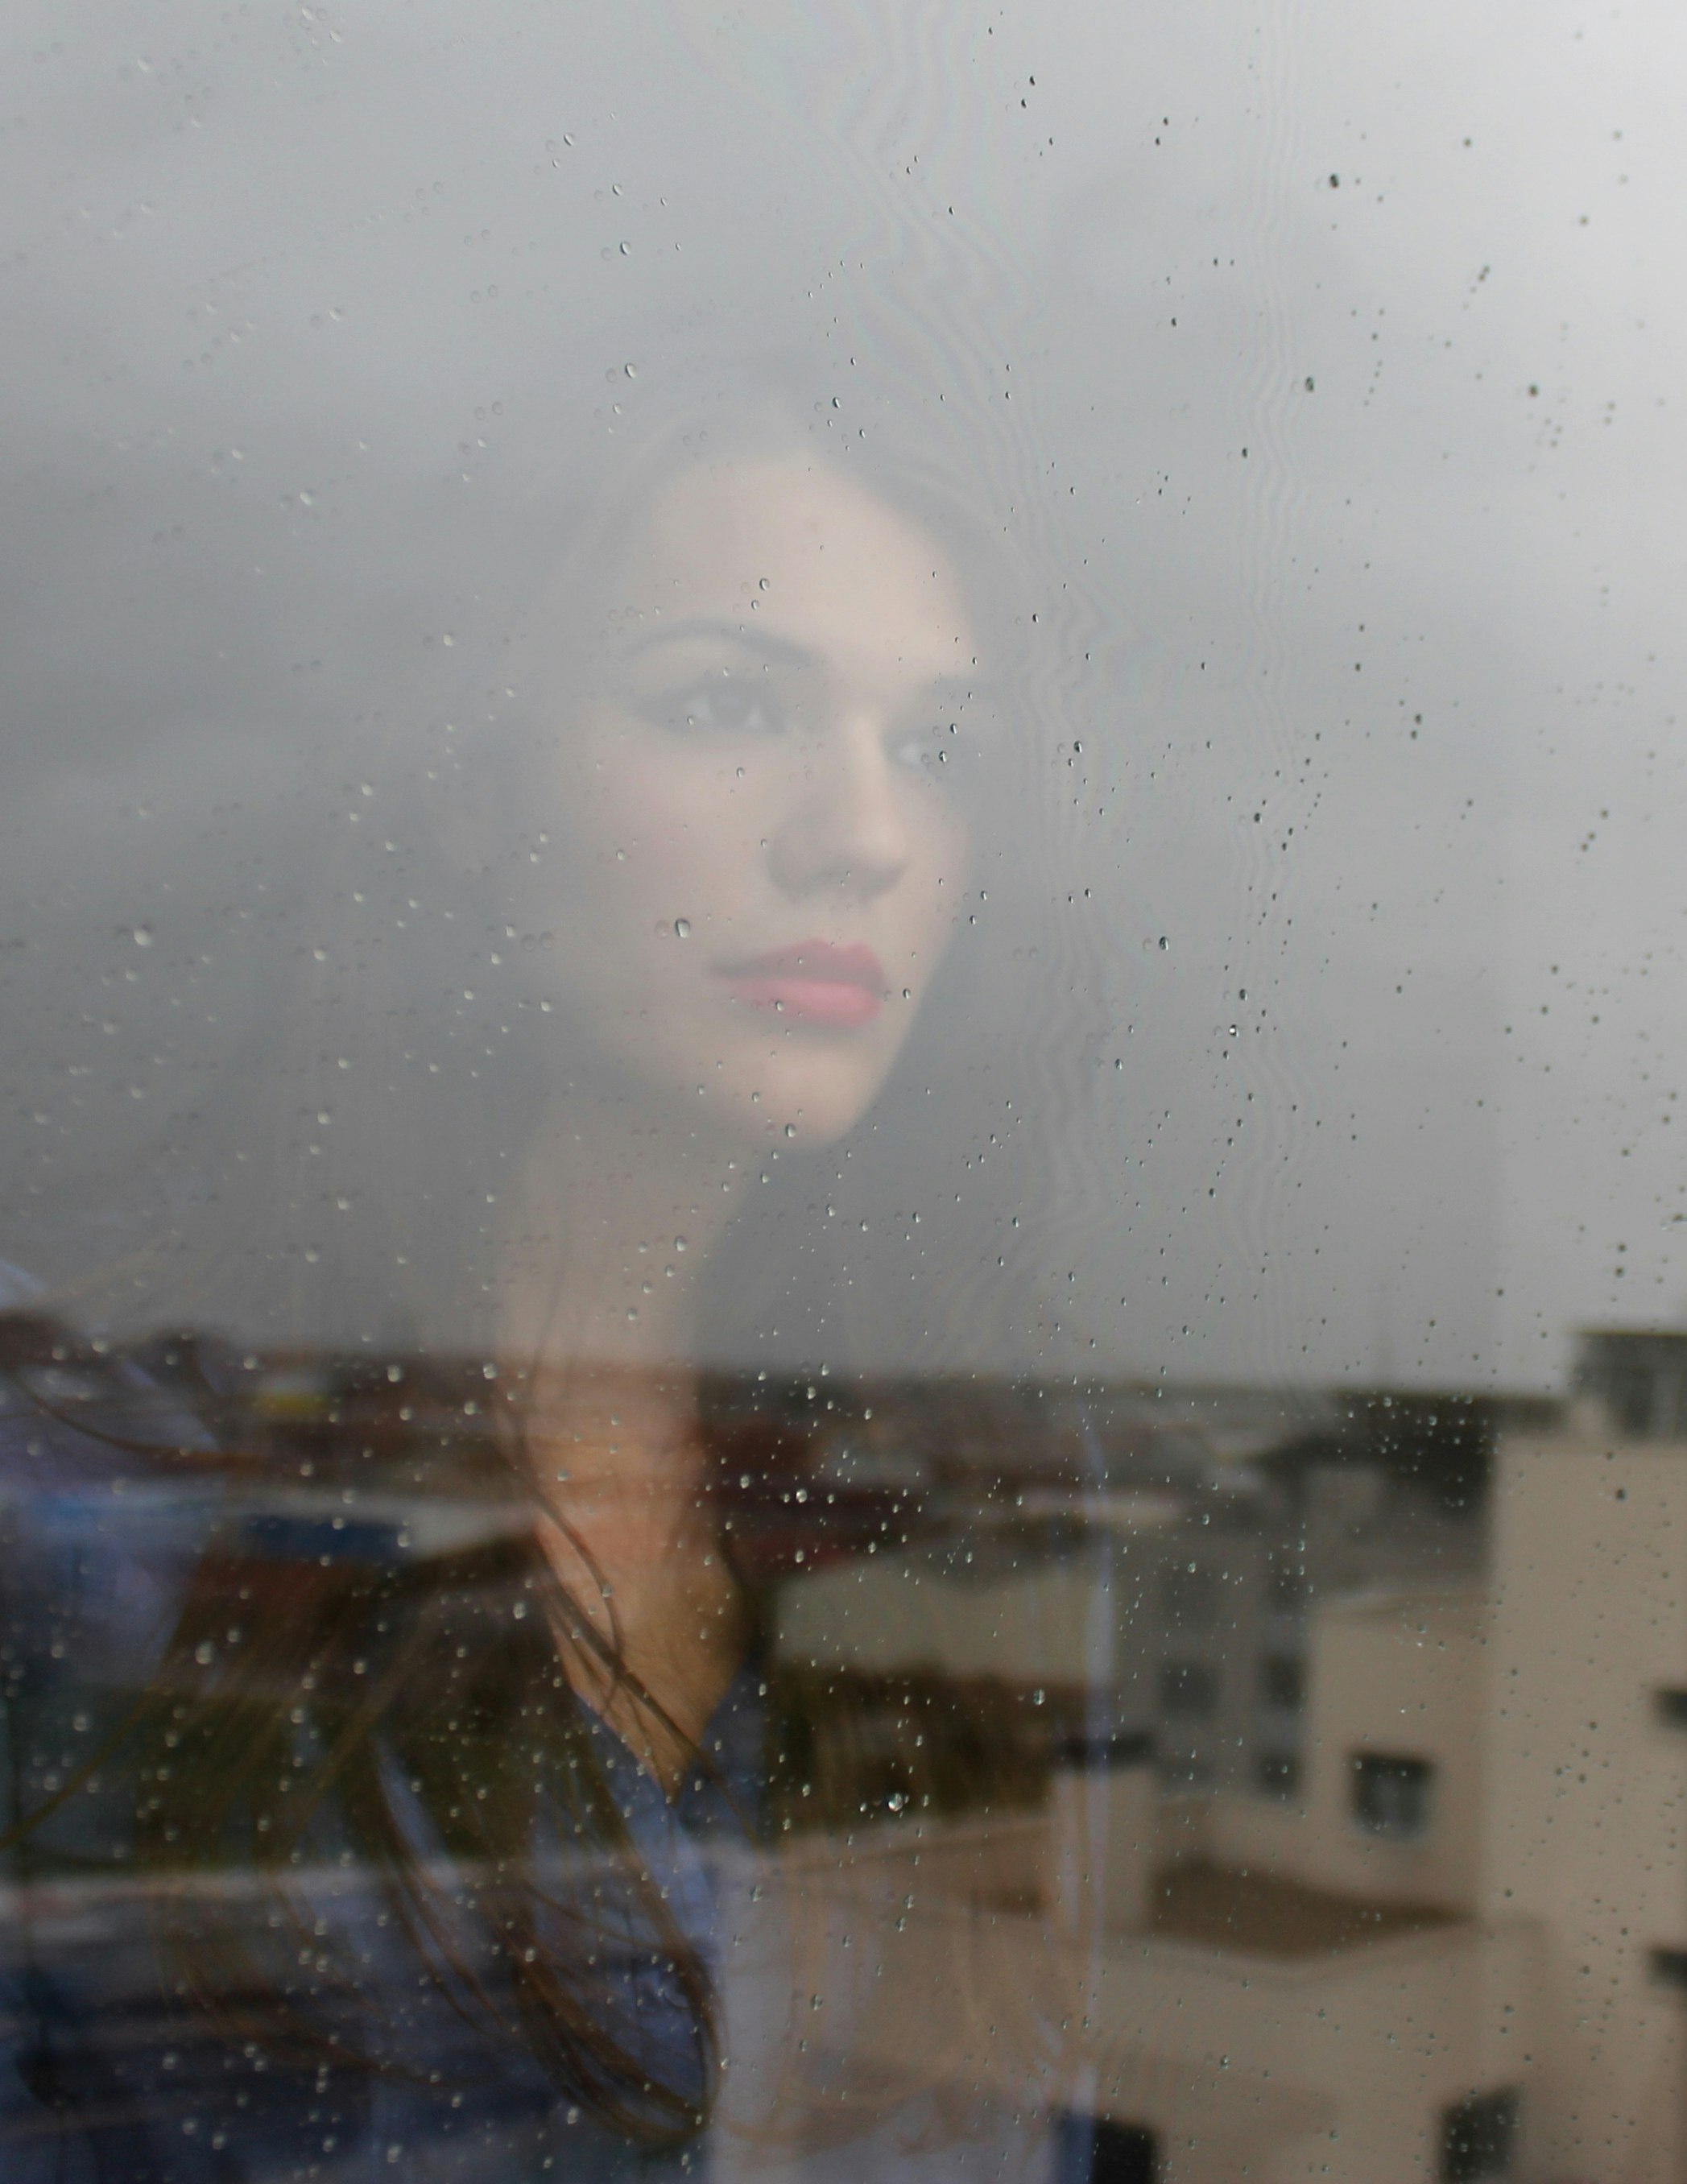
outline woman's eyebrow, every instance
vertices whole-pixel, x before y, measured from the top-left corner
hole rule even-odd
[[[719,618],[693,618],[643,631],[625,640],[625,652],[639,658],[666,646],[701,641],[729,644],[755,655],[766,665],[793,670],[816,671],[824,664],[818,655],[794,640],[745,624]],[[997,694],[994,677],[976,674],[943,672],[933,677],[921,687],[926,700],[960,710],[965,705],[987,704]]]
[[[760,632],[747,625],[721,620],[703,619],[672,623],[631,638],[626,649],[639,655],[665,645],[704,639],[730,643],[758,655],[769,664],[799,668],[812,667],[817,664],[816,655],[805,647],[788,639]]]

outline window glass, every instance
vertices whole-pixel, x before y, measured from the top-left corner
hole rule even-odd
[[[63,8],[20,0],[1,26],[0,241],[8,304],[0,991],[0,2175],[7,2184],[591,2184],[637,2176],[798,2180],[1677,2179],[1687,2170],[1687,1907],[1677,1827],[1687,1708],[1682,806],[1681,27],[1671,10],[1118,8],[1095,0],[649,0]]]
[[[1517,2120],[1517,2094],[1510,2088],[1484,2095],[1474,2096],[1448,2109],[1444,2120],[1440,2175],[1450,2183],[1511,2175]]]
[[[1297,1710],[1304,1704],[1304,1663],[1295,1656],[1268,1655],[1261,1663],[1260,1693],[1262,1702],[1267,1706],[1289,1711]]]
[[[1411,1840],[1424,1835],[1429,1825],[1434,1773],[1433,1763],[1420,1758],[1361,1753],[1354,1755],[1352,1802],[1353,1814],[1360,1825],[1378,1835],[1399,1840]]]

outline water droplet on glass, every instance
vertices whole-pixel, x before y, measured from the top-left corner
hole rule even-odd
[[[911,1000],[911,989],[905,987],[902,990],[902,997],[905,1002]]]
[[[1169,950],[1170,943],[1168,937],[1161,936],[1158,942],[1159,948],[1162,952]]]
[[[739,779],[744,778],[745,770],[743,766],[740,766],[736,768],[736,777]]]
[[[764,577],[758,581],[758,588],[764,593],[769,589],[769,580]]]
[[[784,1135],[788,1139],[793,1139],[797,1134],[794,1124],[788,1123],[784,1127]]]
[[[153,944],[153,935],[150,928],[143,924],[132,928],[131,936],[134,944],[142,948],[148,947]]]
[[[208,1641],[200,1643],[195,1649],[194,1658],[200,1666],[209,1666],[214,1658],[214,1646]]]
[[[674,930],[676,936],[682,941],[690,936],[692,928],[689,921],[682,916],[675,921]]]
[[[674,1248],[676,1251],[682,1253],[688,1250],[688,1246],[687,1239],[682,1236],[676,1236],[674,1240]]]

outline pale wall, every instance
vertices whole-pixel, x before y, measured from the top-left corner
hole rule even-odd
[[[1486,1654],[1482,1599],[1473,1591],[1358,1596],[1326,1606],[1315,1618],[1309,1655],[1304,1799],[1298,1809],[1255,1799],[1218,1800],[1207,1825],[1211,1854],[1224,1864],[1251,1865],[1333,1890],[1385,1902],[1421,1903],[1463,1910],[1476,1905],[1481,1833],[1483,1688]],[[1437,1771],[1428,1833],[1417,1841],[1392,1841],[1370,1835],[1352,1818],[1351,1756],[1363,1750],[1428,1759]]]
[[[1094,1681],[1097,1656],[1110,1661],[1117,1607],[1092,1567],[1081,1561],[1045,1563],[987,1581],[948,1578],[912,1557],[882,1556],[840,1563],[784,1588],[778,1602],[777,1646],[781,1657],[798,1663],[884,1672],[922,1669],[960,1678],[994,1675],[1011,1683],[1077,1686]]]
[[[1534,1914],[1553,1936],[1543,1998],[1548,2063],[1529,2131],[1528,2174],[1621,2177],[1623,2184],[1678,2184],[1687,2170],[1684,1998],[1651,1983],[1645,1953],[1653,1944],[1687,1946],[1686,1734],[1658,1724],[1652,1696],[1657,1685],[1687,1685],[1687,1446],[1517,1440],[1503,1447],[1497,1469],[1484,1898],[1489,1911]]]

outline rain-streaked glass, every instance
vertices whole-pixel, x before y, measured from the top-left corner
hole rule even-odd
[[[27,0],[3,26],[8,569],[0,876],[0,2176],[27,2184],[518,2184],[647,2177],[1224,2184],[1237,2177],[1676,2184],[1686,2165],[1687,1307],[1680,1259],[1676,475],[1679,30],[1667,14],[1014,7],[704,3],[66,11]]]

